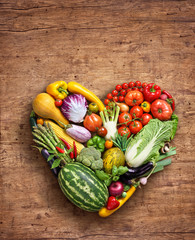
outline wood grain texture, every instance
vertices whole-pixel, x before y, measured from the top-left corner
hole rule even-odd
[[[102,240],[117,239],[150,239],[155,240],[180,239],[191,240],[195,238],[195,211],[194,158],[195,134],[194,119],[195,110],[194,103],[195,99],[194,95],[195,37],[195,6],[193,0],[180,1],[130,0],[99,1],[78,0],[74,1],[36,0],[27,1],[21,0],[0,0],[0,76],[1,82],[0,95],[1,119],[0,123],[1,133],[1,213],[0,217],[1,239],[70,239]],[[84,212],[71,204],[63,195],[55,178],[49,170],[47,164],[37,151],[31,148],[33,142],[28,120],[33,98],[39,93],[45,90],[47,84],[60,79],[67,81],[75,80],[92,90],[104,100],[106,94],[117,84],[137,80],[157,83],[163,88],[170,90],[176,100],[176,112],[180,119],[177,133],[172,145],[177,147],[177,155],[173,157],[173,162],[165,171],[152,176],[147,186],[137,190],[132,198],[118,211],[107,219],[100,219],[96,213]]]

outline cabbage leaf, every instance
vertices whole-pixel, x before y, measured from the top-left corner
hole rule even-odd
[[[133,167],[137,167],[149,161],[154,161],[154,162],[158,161],[158,160],[160,153],[159,151],[161,147],[163,147],[165,142],[167,142],[174,138],[176,131],[178,122],[178,118],[174,113],[172,119],[173,120],[165,121],[161,121],[157,119],[151,119],[149,123],[145,126],[142,129],[132,140],[129,144],[125,153],[126,162],[128,166]]]

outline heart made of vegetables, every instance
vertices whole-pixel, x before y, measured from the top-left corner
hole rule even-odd
[[[165,90],[162,91],[160,87],[153,83],[141,83],[140,81],[125,83],[116,86],[112,92],[107,94],[107,98],[102,102],[93,92],[76,82],[70,82],[58,81],[48,85],[45,92],[37,95],[33,101],[33,110],[30,116],[30,121],[32,129],[33,139],[42,155],[47,161],[53,173],[58,179],[59,185],[62,191],[69,200],[81,209],[91,212],[98,211],[100,217],[107,217],[120,208],[132,195],[140,184],[145,185],[152,174],[163,170],[165,166],[171,164],[171,160],[170,156],[177,154],[175,148],[171,147],[169,143],[174,137],[177,129],[178,117],[174,112],[175,108],[175,103],[173,97]]]

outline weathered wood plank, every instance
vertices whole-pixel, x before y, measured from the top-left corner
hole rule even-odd
[[[194,162],[195,129],[194,124],[195,107],[194,86],[194,48],[195,44],[194,1],[129,1],[125,0],[105,1],[86,1],[82,0],[72,1],[35,0],[31,1],[2,1],[0,3],[0,41],[1,45],[0,64],[0,76],[1,80],[0,97],[0,105],[1,113],[0,126],[1,130],[0,161],[1,166],[0,187],[1,193],[0,212],[1,239],[119,239],[194,239],[194,211],[195,207]],[[32,100],[38,93],[44,91],[47,84],[60,79],[67,81],[75,80],[92,90],[103,99],[106,95],[116,84],[136,80],[158,83],[161,87],[170,90],[176,101],[176,112],[179,117],[179,125],[177,133],[172,145],[177,147],[177,155],[172,157],[174,163],[166,168],[165,171],[152,176],[147,185],[137,190],[132,198],[118,212],[106,219],[100,219],[96,213],[87,213],[75,207],[65,198],[60,190],[56,179],[49,170],[47,164],[37,151],[31,147],[33,143],[28,118],[31,111]]]

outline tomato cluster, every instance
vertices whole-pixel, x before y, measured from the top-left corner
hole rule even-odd
[[[131,134],[137,134],[144,126],[148,124],[151,119],[156,118],[163,121],[165,120],[169,120],[173,112],[173,106],[170,106],[170,96],[168,101],[161,98],[165,91],[161,91],[160,87],[153,83],[147,84],[146,82],[142,83],[139,81],[132,81],[128,83],[124,83],[121,85],[116,85],[115,89],[110,93],[107,94],[107,97],[104,102],[108,108],[111,101],[115,102],[116,104],[121,103],[130,107],[130,111],[125,111],[120,113],[118,120],[118,133],[122,135],[127,134],[128,138]]]
[[[137,90],[143,93],[143,91],[147,84],[146,82],[142,83],[140,81],[132,82],[132,81],[128,84],[129,83],[124,83],[121,85],[116,85],[115,89],[110,93],[107,94],[107,97],[104,102],[106,106],[112,100],[116,102],[124,102],[126,94],[130,91],[135,90]]]

